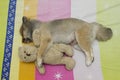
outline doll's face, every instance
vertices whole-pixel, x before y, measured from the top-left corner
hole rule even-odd
[[[18,54],[21,61],[26,62],[34,62],[36,60],[37,54],[37,48],[33,46],[21,46],[23,47],[19,47]]]

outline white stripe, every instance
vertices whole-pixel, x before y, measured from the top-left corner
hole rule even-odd
[[[73,58],[75,59],[76,63],[76,65],[73,71],[74,75],[74,80],[97,80],[95,79],[99,80],[103,80],[102,72],[101,68],[100,57],[99,45],[97,41],[96,40],[93,44],[93,45],[94,61],[92,65],[90,67],[86,67],[85,62],[85,57],[84,53],[76,50],[74,50],[74,54]],[[92,22],[96,21],[96,0],[71,0],[71,17],[78,18],[84,20],[88,22]]]
[[[71,10],[72,8],[71,13],[72,18],[73,17],[82,19],[89,22],[92,22],[96,20],[96,13],[95,15],[96,11],[96,0],[71,0]],[[92,15],[89,14],[94,14]]]
[[[98,45],[98,43],[96,40],[93,45],[93,49],[94,57],[95,57],[94,61],[90,67],[86,67],[85,62],[85,57],[84,53],[76,50],[74,50],[74,54],[73,58],[75,59],[76,63],[76,65],[73,71],[74,73],[74,80],[97,80],[95,79],[99,80],[103,80],[102,75],[101,67],[100,62],[100,53]]]

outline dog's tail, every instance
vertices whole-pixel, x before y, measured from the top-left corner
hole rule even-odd
[[[94,25],[93,26],[97,28],[96,35],[96,39],[99,41],[106,41],[112,38],[113,34],[112,29],[110,28],[108,28],[104,26],[101,24],[94,22],[90,24]]]

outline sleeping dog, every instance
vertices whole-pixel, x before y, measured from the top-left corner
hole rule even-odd
[[[46,22],[38,21],[40,20],[30,19],[24,16],[22,19],[22,25],[20,29],[20,33],[22,37],[22,42],[24,43],[28,43],[32,42],[36,45],[35,46],[39,47],[39,52],[38,56],[40,56],[49,48],[52,43],[57,43],[72,44],[72,46],[79,46],[80,49],[85,53],[86,57],[86,64],[88,67],[92,63],[94,58],[92,48],[92,42],[95,40],[101,41],[105,41],[109,40],[112,36],[112,34],[113,34],[111,29],[106,27],[101,24],[95,22],[91,23],[86,22],[82,20],[74,18],[70,18],[60,19]],[[38,59],[37,62],[39,66],[40,66],[42,62],[41,59]]]

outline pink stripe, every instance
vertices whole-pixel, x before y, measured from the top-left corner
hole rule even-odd
[[[38,15],[37,15],[39,20],[46,21],[56,19],[70,17],[71,13],[71,0],[39,0]]]
[[[55,66],[45,65],[46,71],[47,72],[43,75],[39,74],[39,73],[36,69],[36,80],[74,80],[73,75],[73,71],[67,71],[64,66]],[[57,78],[57,76],[58,76],[58,77]]]
[[[38,16],[37,18],[42,21],[47,21],[55,19],[65,18],[70,17],[71,13],[71,0],[39,0],[38,12],[37,16]],[[55,66],[45,65],[46,72],[45,75],[38,74],[40,73],[37,71],[37,68],[36,71],[36,80],[74,80],[73,73],[73,71],[67,71],[65,68],[65,66]],[[58,79],[57,76],[60,76]]]

